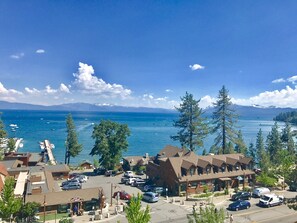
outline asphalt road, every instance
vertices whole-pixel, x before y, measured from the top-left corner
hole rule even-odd
[[[234,212],[228,211],[234,215],[234,223],[295,223],[297,220],[297,211],[291,210],[285,205],[268,208],[263,208],[256,205],[258,203],[259,199],[252,198],[250,202],[252,205],[250,209]],[[188,222],[187,215],[191,213],[193,204],[189,202],[185,205],[181,205],[177,202],[174,204],[167,202],[163,196],[157,203],[150,204],[142,202],[143,207],[149,205],[152,219],[151,222],[156,223],[161,223],[172,222],[179,223]],[[137,195],[137,193],[143,193],[138,188],[127,185],[120,184],[121,175],[112,177],[98,176],[92,176],[90,175],[89,180],[83,184],[83,188],[99,187],[103,189],[105,195],[109,204],[111,200],[111,191],[125,190],[127,192],[131,194]],[[121,223],[128,222],[123,214],[112,220],[104,221],[107,222],[117,222],[119,219]],[[283,195],[286,197],[296,197],[297,192],[291,192],[285,191],[283,192],[275,192]],[[232,202],[227,200],[227,201],[222,202],[216,207],[225,209]],[[113,204],[116,204],[117,200],[113,199]],[[227,218],[226,223],[230,222]]]

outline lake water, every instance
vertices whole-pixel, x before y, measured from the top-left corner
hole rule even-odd
[[[93,123],[98,123],[103,119],[115,121],[121,123],[127,124],[131,132],[129,139],[129,150],[123,155],[143,155],[147,153],[154,155],[164,147],[169,144],[179,146],[179,143],[170,139],[170,136],[176,134],[177,129],[172,126],[173,121],[179,116],[175,113],[167,114],[143,113],[89,112],[71,112],[76,126],[79,137],[79,141],[83,146],[83,150],[79,156],[72,158],[71,163],[78,163],[86,159],[92,162],[96,157],[88,156],[94,144],[94,141],[91,137],[93,129]],[[18,152],[40,152],[39,142],[48,139],[55,145],[54,154],[57,161],[64,162],[66,131],[66,124],[65,122],[68,112],[56,111],[8,111],[2,111],[2,118],[6,129],[10,137],[24,138],[24,147]],[[237,125],[242,131],[245,141],[247,145],[251,142],[255,143],[257,133],[261,127],[265,137],[271,129],[271,126],[275,123],[271,120],[260,119],[256,117],[241,117],[238,121]],[[213,143],[214,135],[210,135],[204,141],[204,147],[208,150]],[[16,124],[19,128],[15,131],[11,131],[10,124]],[[203,151],[203,147],[196,152],[199,154]],[[279,126],[283,126],[282,122]]]

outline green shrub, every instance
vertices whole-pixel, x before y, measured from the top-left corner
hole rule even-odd
[[[229,192],[228,188],[225,188],[224,193],[226,196],[227,194],[228,196]]]
[[[203,187],[203,193],[208,193],[208,187],[209,186],[205,185]]]
[[[73,223],[74,221],[72,219],[68,218],[63,218],[59,220],[59,223]]]
[[[225,192],[218,192],[220,193],[216,193],[215,192],[214,197],[222,196],[225,195]]]

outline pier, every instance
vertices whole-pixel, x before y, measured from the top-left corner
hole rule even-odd
[[[49,161],[51,165],[56,165],[57,163],[53,155],[52,150],[54,148],[53,144],[51,144],[49,140],[44,140],[43,144],[44,148],[44,151],[48,158],[48,162]]]

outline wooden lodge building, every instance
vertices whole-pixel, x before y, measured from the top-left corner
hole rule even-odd
[[[180,195],[186,193],[201,193],[206,188],[210,191],[219,191],[230,187],[235,188],[244,184],[247,185],[249,182],[254,181],[255,175],[253,168],[253,163],[251,159],[246,157],[242,154],[235,154],[213,155],[199,156],[192,152],[172,146],[167,146],[158,153],[154,161],[148,163],[146,172],[149,178],[158,185],[168,188],[168,192],[175,195]]]

